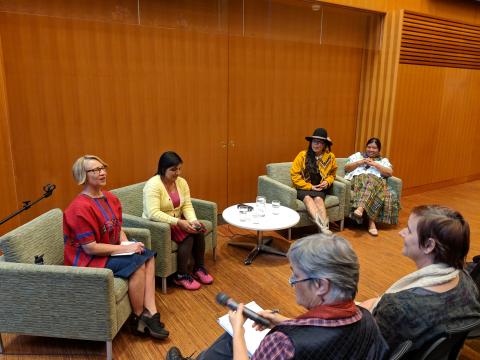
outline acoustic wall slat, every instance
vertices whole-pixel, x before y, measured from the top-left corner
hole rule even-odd
[[[469,54],[480,54],[480,49],[469,48],[461,47],[452,48],[451,46],[440,44],[438,44],[435,48],[439,50],[447,50],[452,53]],[[415,40],[404,39],[404,46],[405,48],[412,47],[420,49],[430,49],[432,48],[431,43],[424,42]]]
[[[437,17],[406,11],[404,13],[401,45],[400,54],[400,63],[420,65],[480,69],[480,26],[463,23],[458,21],[438,18]]]

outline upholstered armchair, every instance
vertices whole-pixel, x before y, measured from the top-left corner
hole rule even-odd
[[[350,181],[344,178],[345,174],[345,165],[347,162],[348,158],[336,158],[337,166],[337,173],[336,180],[337,180],[345,184],[347,188],[345,199],[345,205],[344,209],[345,213],[345,217],[348,217],[350,213],[352,195],[351,192],[351,185]],[[401,198],[402,186],[402,179],[392,176],[387,178],[387,185],[394,191],[400,201]]]
[[[143,182],[112,190],[111,192],[119,198],[122,204],[123,212],[123,225],[135,228],[145,228],[150,230],[152,242],[152,250],[157,251],[156,264],[156,275],[162,279],[162,292],[166,294],[167,284],[167,277],[173,274],[177,271],[177,244],[171,240],[170,226],[165,223],[155,222],[142,218],[143,208],[143,189],[146,182]],[[217,241],[217,207],[216,203],[192,198],[192,203],[198,219],[204,224],[207,230],[205,234],[206,251],[211,251],[215,260],[215,252]]]
[[[266,165],[267,174],[258,177],[258,195],[264,195],[269,203],[273,200],[279,200],[283,206],[286,206],[298,212],[300,216],[300,222],[294,227],[302,227],[314,224],[310,219],[305,206],[303,202],[297,199],[296,191],[293,187],[290,175],[291,162],[284,162],[282,163],[272,163]],[[340,231],[343,231],[344,221],[344,212],[346,187],[344,183],[335,180],[325,200],[325,205],[330,222],[339,222]]]
[[[114,277],[111,269],[64,266],[63,215],[61,209],[53,209],[5,235],[0,238],[0,248],[4,255],[0,264],[0,353],[3,349],[1,333],[15,333],[28,335],[100,341],[106,342],[107,359],[112,359],[112,341],[131,313],[127,281]],[[124,229],[128,236],[150,245],[150,233],[144,229]],[[43,255],[45,265],[34,265],[34,255]]]

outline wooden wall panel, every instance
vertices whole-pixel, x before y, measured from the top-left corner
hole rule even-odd
[[[467,179],[480,174],[476,160],[476,150],[479,139],[480,129],[478,122],[480,111],[478,100],[480,93],[480,72],[473,70],[401,64],[399,69],[397,103],[395,112],[394,139],[392,146],[392,157],[395,161],[397,174],[402,177],[406,188],[413,188],[436,183],[448,184],[459,178]]]
[[[70,169],[74,160],[85,153],[97,154],[110,164],[109,187],[112,188],[144,180],[155,173],[159,155],[166,150],[176,150],[185,160],[185,176],[189,178],[193,196],[214,200],[221,205],[226,199],[226,166],[216,166],[226,163],[226,151],[221,145],[226,138],[227,72],[227,41],[223,35],[210,34],[113,23],[94,22],[25,15],[0,14],[10,112],[13,154],[17,172],[18,198],[33,199],[46,182],[58,184],[53,199],[32,209],[26,219],[54,206],[65,207],[79,189],[73,182]]]
[[[2,195],[0,203],[0,219],[5,218],[16,210],[20,205],[17,200],[17,196],[11,144],[9,120],[8,101],[6,87],[6,82],[4,70],[2,44],[0,36],[0,140],[0,191]],[[18,217],[10,220],[5,224],[0,226],[0,234],[5,232],[18,226],[20,222]]]
[[[245,18],[245,37],[235,36],[230,38],[229,53],[229,138],[231,142],[229,148],[229,159],[228,200],[230,204],[255,200],[257,176],[265,173],[265,164],[273,162],[292,161],[299,151],[308,147],[305,137],[318,127],[326,127],[334,143],[333,150],[338,157],[351,154],[354,149],[356,119],[363,51],[359,44],[365,45],[367,31],[366,22],[357,21],[357,27],[329,27],[329,44],[320,44],[318,24],[321,19],[321,13],[312,13],[310,8],[296,7],[294,13],[289,15],[290,33],[286,40],[281,39],[285,30],[276,30],[276,20],[271,18],[271,26],[267,27],[262,16],[261,6],[256,12],[252,1]],[[323,13],[325,23],[333,24],[343,13],[333,11]],[[282,2],[279,8],[273,7],[270,12],[280,18],[282,11],[288,11],[289,5]],[[356,39],[363,37],[363,41],[345,43],[341,39],[347,39],[349,31],[356,32]],[[300,24],[304,25],[301,31],[295,31]]]
[[[393,115],[395,96],[399,46],[401,17],[401,11],[392,11],[384,18],[383,27],[383,37],[378,51],[372,44],[365,52],[359,103],[355,147],[357,151],[364,149],[366,141],[373,136],[381,139],[383,146],[382,152],[384,156],[390,156],[392,139],[392,128],[394,121]],[[369,25],[370,42],[376,42],[374,27],[383,26],[373,21]]]

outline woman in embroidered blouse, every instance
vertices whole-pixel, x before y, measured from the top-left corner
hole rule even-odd
[[[361,306],[371,310],[381,331],[391,350],[395,349],[399,344],[407,340],[413,340],[412,351],[420,348],[427,343],[445,333],[448,329],[459,328],[472,324],[480,319],[480,303],[478,297],[478,289],[469,274],[463,270],[470,243],[470,231],[468,223],[459,212],[439,205],[427,205],[414,208],[408,220],[407,227],[401,230],[400,234],[404,240],[403,255],[415,262],[417,270],[405,276],[392,285],[381,297],[365,301]],[[407,358],[418,358],[414,355]]]
[[[169,333],[160,320],[160,315],[157,311],[155,301],[155,268],[154,259],[155,253],[147,248],[140,242],[133,242],[127,245],[120,244],[128,240],[121,228],[122,222],[122,208],[119,199],[109,192],[101,189],[106,185],[107,171],[107,164],[97,156],[86,155],[79,158],[74,164],[72,169],[74,177],[78,184],[83,186],[83,190],[64,211],[64,261],[65,265],[76,266],[106,268],[111,269],[116,277],[128,279],[128,294],[134,315],[134,321],[138,332],[150,334],[150,336],[160,339],[168,337]],[[132,253],[131,255],[115,256],[115,254]]]
[[[363,153],[358,152],[350,156],[345,166],[345,178],[351,181],[351,185],[353,196],[351,206],[351,216],[361,223],[364,213],[369,217],[368,232],[373,236],[378,236],[378,231],[376,227],[376,223],[398,224],[399,200],[396,195],[387,185],[386,178],[393,175],[393,171],[392,166],[388,159],[380,157],[381,143],[378,138],[370,138],[366,144],[366,151]]]
[[[189,290],[198,290],[202,284],[212,284],[213,278],[204,267],[205,242],[204,233],[206,229],[197,219],[191,202],[189,186],[184,178],[180,177],[183,162],[179,155],[171,151],[162,154],[159,160],[157,174],[146,182],[143,192],[143,217],[152,221],[164,222],[170,224],[172,240],[178,244],[177,257],[177,272],[174,276],[174,283]],[[188,273],[188,261],[192,253],[194,259],[193,276]]]
[[[311,218],[317,225],[322,233],[329,235],[333,233],[329,230],[329,222],[324,201],[328,190],[332,185],[335,179],[337,167],[335,156],[331,151],[332,141],[328,136],[326,130],[322,128],[317,128],[312,135],[305,138],[309,143],[308,149],[300,152],[296,157],[292,164],[290,172],[293,185],[297,190],[297,198],[303,201]]]

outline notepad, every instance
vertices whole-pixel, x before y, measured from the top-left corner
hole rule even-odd
[[[126,256],[134,254],[134,252],[127,252],[123,253],[112,254],[109,256]],[[120,245],[127,245],[135,243],[135,241],[123,241],[125,242],[121,242]]]
[[[266,329],[262,331],[258,331],[252,327],[253,321],[248,319],[244,324],[245,334],[244,336],[249,356],[252,356],[260,344],[263,339],[271,329]],[[223,329],[233,336],[233,329],[229,320],[228,314],[227,314],[217,319],[217,321]],[[245,305],[248,308],[253,311],[258,313],[258,312],[263,310],[254,300]]]

